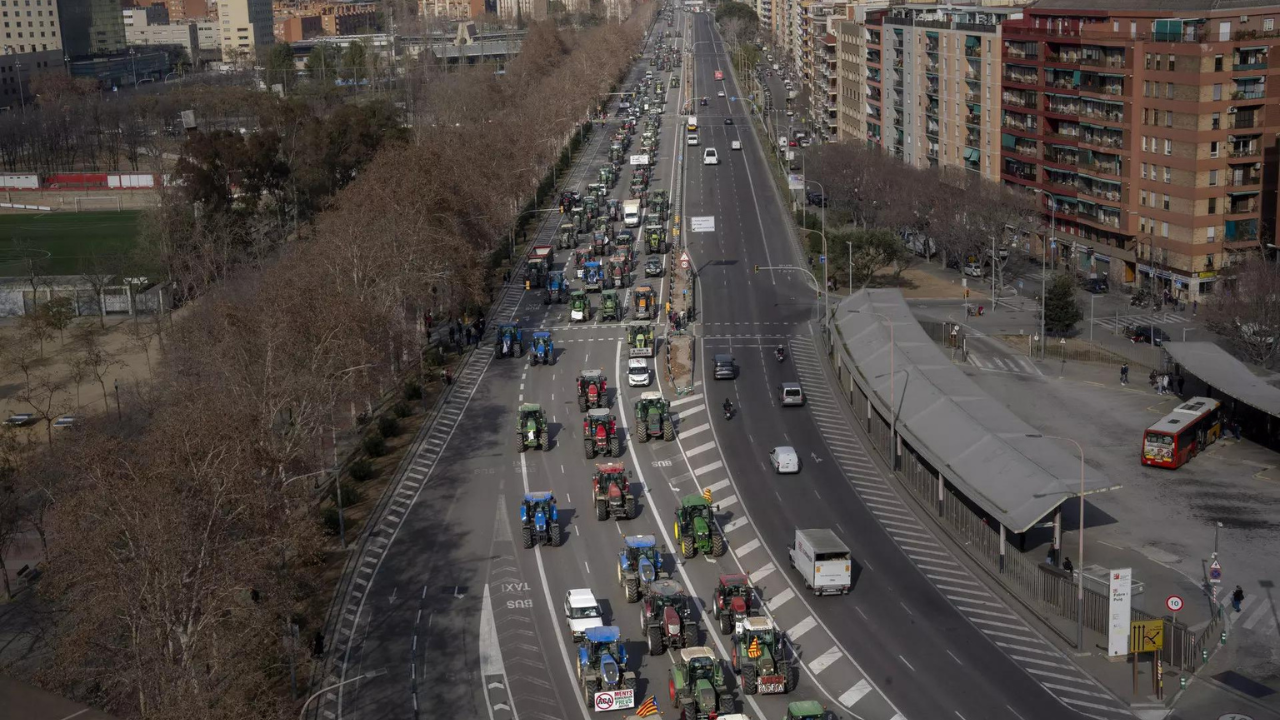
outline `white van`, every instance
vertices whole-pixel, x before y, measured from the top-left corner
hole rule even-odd
[[[651,372],[645,360],[638,358],[632,358],[628,360],[628,385],[631,387],[648,387],[651,383]]]
[[[704,152],[704,165],[718,165],[718,154],[714,148],[707,148]]]
[[[780,446],[775,448],[769,453],[770,461],[778,474],[794,474],[800,472],[800,460],[794,448],[789,446]]]
[[[687,146],[699,146],[699,136],[695,133],[687,133]]]

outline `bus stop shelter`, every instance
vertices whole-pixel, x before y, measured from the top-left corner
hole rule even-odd
[[[1228,418],[1239,424],[1243,436],[1273,450],[1280,451],[1280,388],[1252,371],[1248,366],[1214,343],[1199,340],[1198,342],[1166,342],[1163,346],[1164,352],[1172,362],[1172,370],[1188,380],[1184,388],[1184,394],[1209,397],[1220,401]]]

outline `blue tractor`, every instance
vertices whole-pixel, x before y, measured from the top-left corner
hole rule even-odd
[[[664,577],[670,577],[670,571],[664,568],[661,552],[657,546],[656,538],[652,535],[624,536],[624,550],[619,553],[618,579],[620,584],[624,589],[627,602],[632,603],[638,602],[643,592],[655,581]]]
[[[603,691],[632,690],[636,687],[636,673],[626,670],[628,660],[625,647],[620,643],[620,629],[615,626],[589,627],[585,632],[585,637],[578,645],[578,672],[581,688],[588,707],[594,707],[595,694]]]
[[[523,354],[524,348],[521,328],[511,324],[504,324],[499,326],[496,336],[495,347],[495,358],[499,359],[514,356],[518,357]]]
[[[546,282],[546,294],[543,301],[543,305],[549,305],[553,303],[563,303],[567,302],[568,296],[568,288],[563,271],[553,271],[548,274]]]
[[[523,544],[525,548],[532,548],[537,544],[555,546],[561,545],[561,528],[558,521],[558,513],[554,496],[551,492],[533,492],[525,495],[520,510]]]
[[[605,274],[602,265],[599,261],[592,260],[584,263],[582,269],[584,284],[584,289],[588,292],[601,292],[603,285],[604,276]]]
[[[554,345],[549,331],[539,331],[534,333],[531,348],[530,346],[531,365],[538,365],[540,362],[544,365],[551,365],[555,363],[554,354]]]

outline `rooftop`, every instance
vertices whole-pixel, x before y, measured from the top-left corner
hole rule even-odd
[[[1107,11],[1121,15],[1134,12],[1157,12],[1172,14],[1189,12],[1226,12],[1249,9],[1274,7],[1280,9],[1280,3],[1275,0],[1124,0],[1120,2],[1113,0],[1040,0],[1031,7],[1036,10],[1091,11]]]

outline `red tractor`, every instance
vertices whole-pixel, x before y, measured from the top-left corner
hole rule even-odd
[[[599,370],[584,370],[577,379],[577,398],[580,412],[585,412],[591,408],[600,408],[608,406],[607,391],[607,377]]]
[[[630,477],[620,462],[597,465],[597,470],[592,478],[593,492],[597,519],[603,521],[612,517],[618,519],[633,519],[637,514],[636,499],[630,488]]]
[[[611,457],[617,457],[621,455],[621,441],[617,431],[616,419],[606,408],[595,408],[588,411],[584,421],[584,451],[587,459],[593,459],[599,454],[604,454]]]
[[[747,618],[758,614],[759,609],[755,602],[755,593],[748,576],[740,574],[726,574],[720,576],[713,598],[713,612],[722,635],[729,635],[739,630],[743,621]]]

